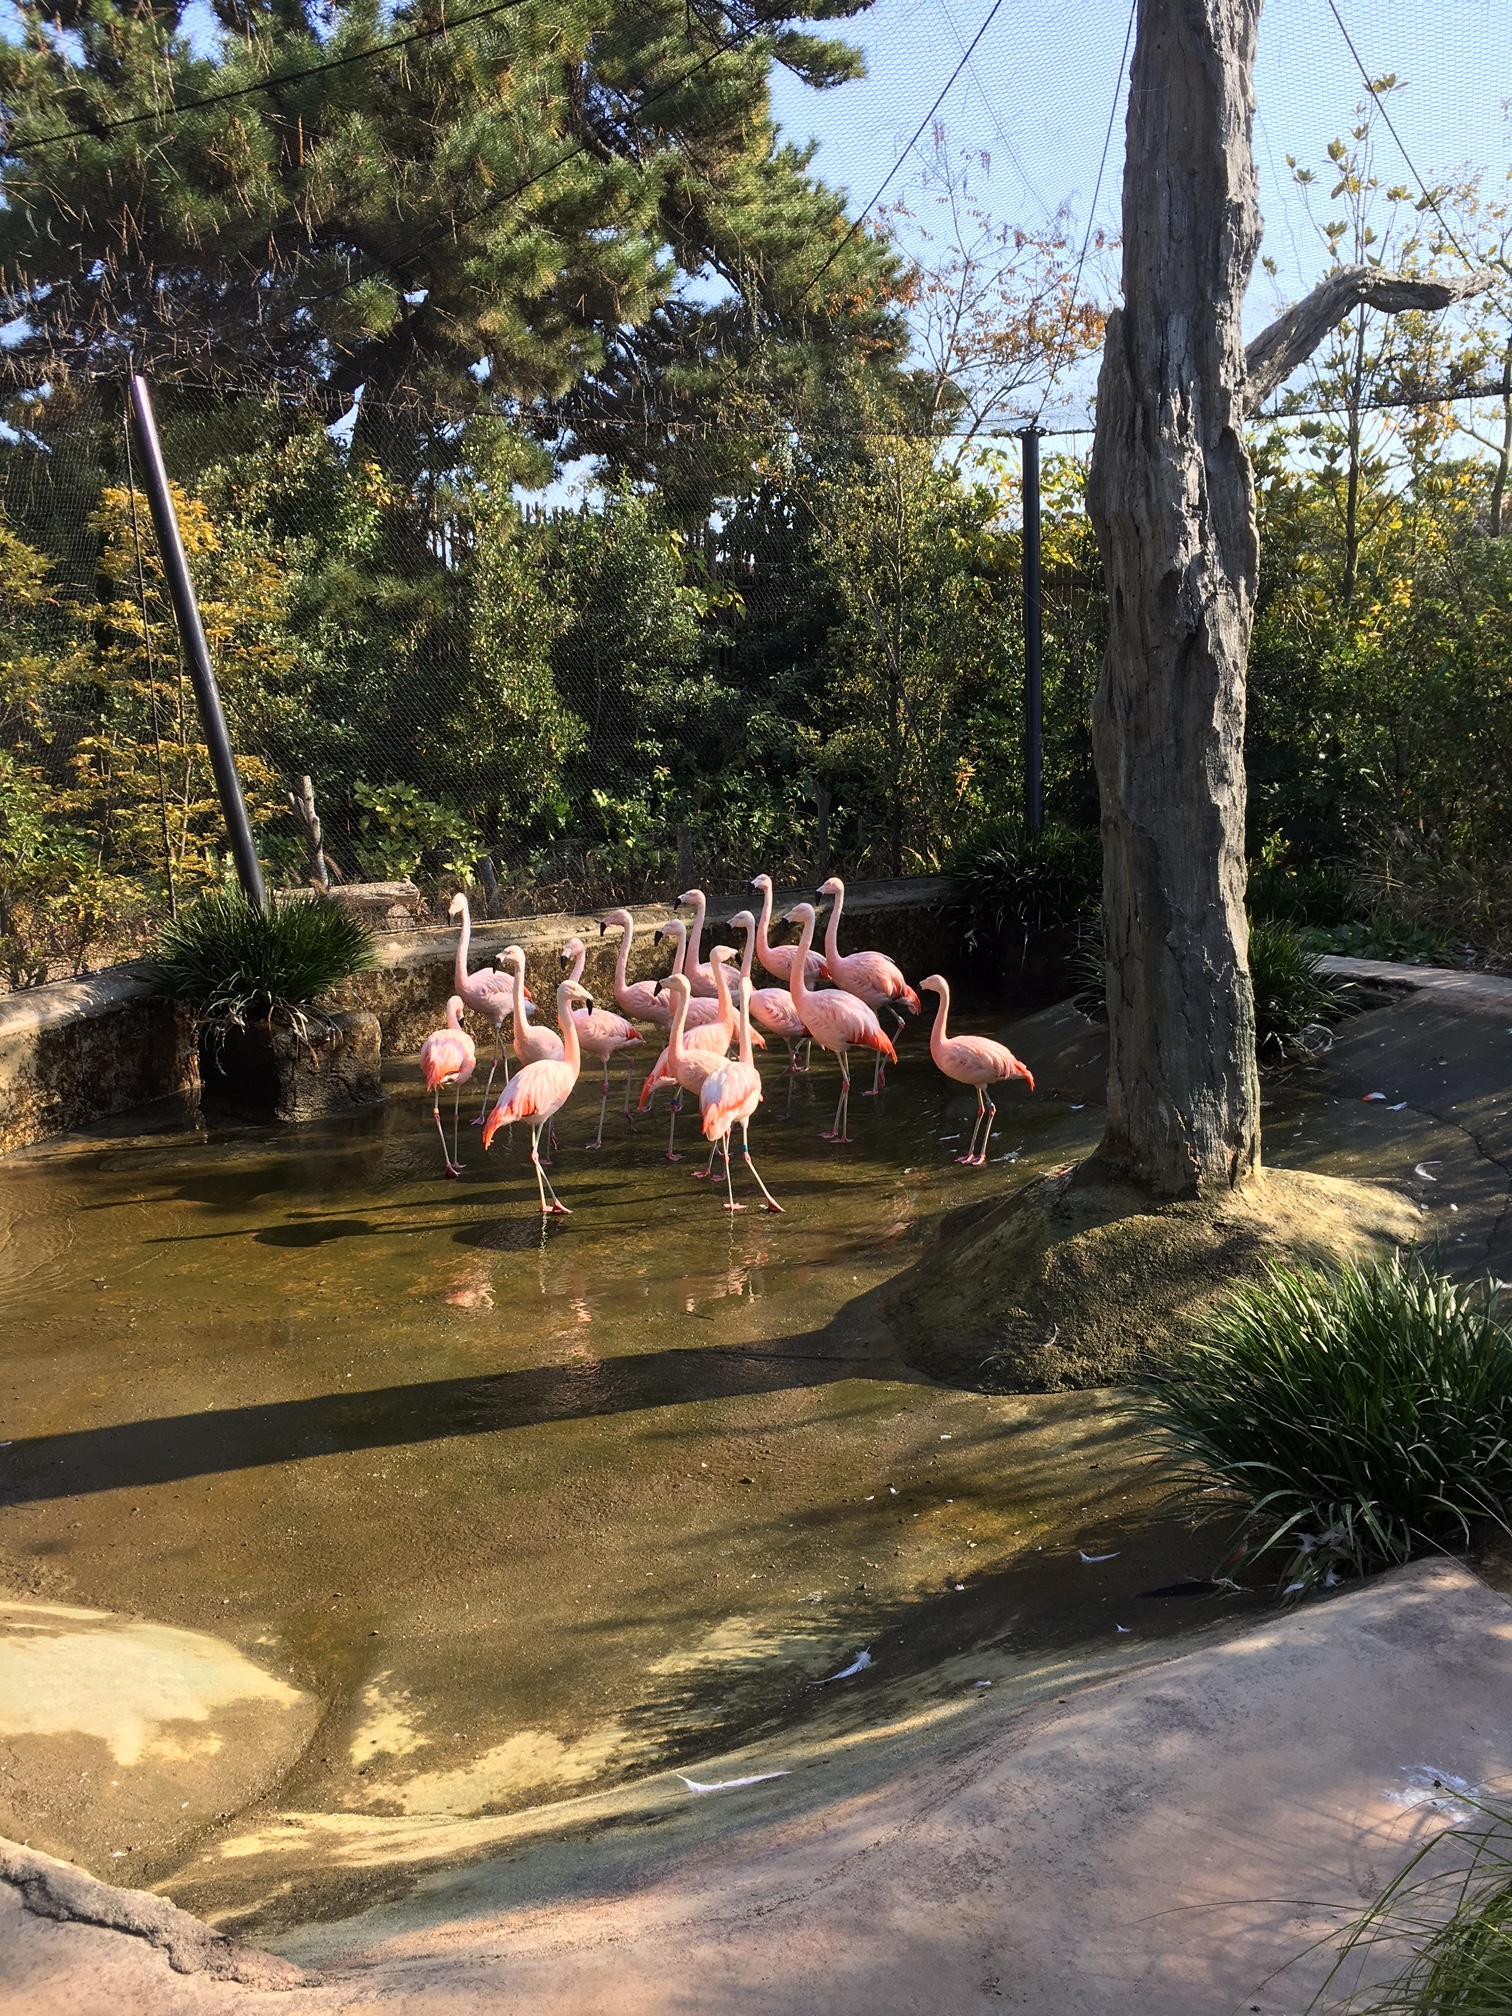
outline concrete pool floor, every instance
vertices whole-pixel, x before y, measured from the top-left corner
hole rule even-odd
[[[909,1372],[873,1292],[910,1259],[925,1224],[961,1192],[948,1158],[959,1113],[915,1050],[885,1107],[860,1110],[861,1146],[836,1168],[818,1158],[830,1080],[800,1087],[791,1121],[765,1114],[763,1168],[790,1215],[731,1225],[649,1133],[597,1160],[568,1148],[558,1171],[574,1220],[545,1234],[529,1221],[522,1157],[501,1176],[471,1148],[467,1182],[440,1182],[413,1095],[372,1121],[301,1133],[296,1151],[236,1137],[87,1138],[7,1164],[0,1193],[9,1221],[2,1565],[13,1598],[136,1616],[222,1641],[317,1714],[314,1736],[215,1808],[164,1801],[155,1822],[110,1797],[134,1771],[96,1730],[99,1752],[21,1832],[120,1881],[154,1882],[190,1906],[281,1946],[367,1935],[359,1910],[442,1921],[495,1881],[527,1917],[619,1868],[630,1882],[691,1802],[700,1837],[741,1839],[752,1801],[784,1794],[808,1818],[871,1799],[964,1740],[972,1717],[1053,1713],[1080,1685],[1176,1648],[1173,1633],[1232,1635],[1257,1615],[1145,1600],[1140,1592],[1208,1566],[1212,1543],[1161,1520],[1111,1395],[1004,1400],[930,1387]],[[1509,1013],[1468,1018],[1422,994],[1349,1025],[1326,1068],[1275,1093],[1267,1150],[1280,1163],[1390,1177],[1419,1195],[1447,1259],[1506,1273]],[[1005,1110],[999,1178],[1067,1161],[1096,1131],[1079,1095]],[[689,1793],[686,1778],[790,1772],[736,1800]],[[866,1649],[876,1663],[850,1682],[814,1686]],[[85,1787],[98,1838],[73,1842]]]

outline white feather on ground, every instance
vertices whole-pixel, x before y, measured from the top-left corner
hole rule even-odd
[[[862,1650],[851,1664],[839,1671],[813,1683],[815,1685],[825,1685],[835,1681],[845,1680],[869,1669],[874,1664],[870,1650]]]
[[[739,1777],[731,1780],[707,1782],[699,1781],[680,1773],[674,1773],[692,1794],[703,1795],[745,1788],[791,1775],[786,1769],[768,1772]]]

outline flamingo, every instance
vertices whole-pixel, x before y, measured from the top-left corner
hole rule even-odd
[[[707,1050],[715,1059],[724,1058],[735,1038],[738,1024],[738,1014],[730,997],[725,962],[735,956],[730,947],[714,947],[711,962],[718,990],[717,1019],[689,1028],[692,1011],[703,1004],[690,1000],[684,1019],[683,1049]],[[681,1109],[682,1086],[672,1067],[670,1042],[662,1052],[643,1083],[639,1104],[641,1111],[646,1111],[660,1085],[676,1083],[679,1089],[674,1096],[669,1135],[667,1160],[675,1161],[683,1159],[672,1151],[676,1117]],[[675,963],[672,977],[688,978]],[[712,1175],[713,1153],[702,1175]]]
[[[511,1078],[508,1053],[503,1041],[503,1025],[513,1012],[515,1004],[514,981],[489,966],[469,974],[467,967],[471,935],[470,907],[466,895],[458,891],[449,905],[448,916],[461,919],[454,966],[454,991],[467,1007],[490,1022],[495,1030],[495,1054],[485,1088],[477,1124],[481,1125],[492,1083],[500,1062],[504,1065],[506,1086]],[[527,1004],[531,998],[527,989],[524,996]]]
[[[714,999],[717,990],[711,966],[702,960],[702,940],[706,914],[707,900],[704,891],[695,887],[678,896],[677,903],[691,908],[695,915],[687,928],[681,969],[689,979],[695,999]]]
[[[733,1213],[746,1208],[734,1201],[730,1168],[729,1139],[734,1124],[741,1126],[743,1158],[762,1193],[765,1210],[779,1215],[783,1209],[772,1196],[749,1155],[748,1122],[762,1098],[762,1082],[752,1056],[750,1013],[753,990],[748,975],[742,974],[738,983],[739,1021],[739,1053],[736,1059],[725,1062],[705,1078],[699,1093],[702,1130],[706,1139],[723,1148],[727,1193],[726,1211]]]
[[[791,970],[795,949],[792,945],[774,946],[770,943],[769,934],[773,905],[773,886],[771,877],[763,872],[753,878],[750,886],[762,892],[762,903],[756,926],[756,952],[762,968],[791,989]],[[825,959],[820,955],[811,951],[806,962],[805,976],[810,987],[815,988],[827,982],[830,977]]]
[[[549,1028],[531,1023],[529,1019],[529,994],[524,982],[525,956],[522,946],[510,944],[497,955],[497,965],[508,968],[513,980],[516,1004],[512,1024],[513,1045],[517,1059],[522,1066],[535,1062],[561,1062],[564,1054],[561,1038]],[[553,1119],[548,1129],[548,1147],[552,1157],[559,1151]]]
[[[654,983],[646,981],[629,982],[628,965],[635,927],[634,919],[629,911],[622,908],[609,911],[598,925],[602,936],[610,926],[618,927],[621,934],[617,955],[612,995],[617,1009],[625,1016],[635,1021],[654,1023],[666,1030],[670,1027],[671,1011],[669,1002],[657,994]]]
[[[679,918],[670,918],[656,929],[652,936],[656,943],[665,938],[672,940],[674,951],[669,973],[682,971],[690,982],[690,987],[696,986],[687,966],[689,946],[687,925]],[[695,992],[690,1000],[688,1023],[690,1029],[706,1026],[722,1018],[715,986],[711,996],[700,996]],[[670,1007],[664,1027],[670,1027]],[[733,1041],[733,1018],[731,1028]]]
[[[788,1048],[790,1077],[798,1070],[795,1045],[806,1040],[806,1032],[787,987],[756,987],[752,983],[749,1008],[750,1019],[767,1033],[784,1040]],[[740,911],[729,920],[732,927],[744,933],[739,978],[751,984],[753,960],[756,947],[756,926],[751,911]]]
[[[867,1047],[893,1062],[897,1055],[871,1007],[854,995],[838,987],[814,991],[805,979],[815,924],[815,911],[810,903],[800,903],[787,913],[786,920],[800,925],[799,956],[793,961],[791,991],[795,1006],[808,1034],[823,1048],[835,1053],[841,1069],[841,1090],[832,1129],[820,1138],[845,1146],[850,1082],[848,1051],[851,1046]]]
[[[946,1030],[951,998],[949,983],[937,973],[920,981],[921,989],[934,991],[938,996],[938,1010],[930,1038],[931,1057],[942,1073],[956,1082],[976,1087],[978,1108],[967,1153],[954,1158],[963,1166],[984,1167],[997,1108],[986,1088],[991,1084],[1021,1078],[1034,1090],[1032,1072],[1004,1045],[989,1038],[967,1035],[950,1036]],[[985,1119],[986,1129],[979,1151],[975,1141]]]
[[[919,998],[896,963],[878,951],[863,951],[841,956],[838,947],[838,930],[845,897],[845,884],[839,876],[831,876],[820,887],[818,896],[833,898],[825,932],[825,961],[832,981],[879,1013],[885,1009],[893,1014],[896,1026],[894,1039],[905,1023],[895,1005],[899,1000],[916,1016],[923,1008]],[[885,1081],[885,1063],[879,1052],[874,1072],[874,1083],[867,1096],[875,1096]]]
[[[672,1101],[666,1159],[675,1163],[683,1158],[674,1151],[675,1122],[684,1090],[700,1097],[704,1080],[722,1064],[728,1041],[715,1048],[708,1037],[719,1032],[699,1031],[687,1034],[687,1019],[692,987],[685,974],[677,970],[656,985],[672,1000],[672,1017],[667,1048],[643,1086],[640,1100],[641,1110],[645,1110],[659,1082],[674,1082],[679,1090]],[[718,963],[723,948],[715,948],[715,959]],[[723,988],[723,976],[716,965],[718,981]]]
[[[593,999],[578,981],[563,980],[556,990],[561,1056],[527,1062],[503,1093],[485,1123],[482,1139],[486,1151],[499,1128],[524,1121],[531,1127],[531,1160],[536,1172],[543,1217],[570,1214],[545,1176],[539,1153],[540,1136],[568,1100],[580,1074],[581,1050],[573,1009],[574,1000],[582,1000],[592,1012]]]
[[[476,1064],[476,1050],[473,1040],[462,1026],[463,998],[454,993],[447,1002],[446,1026],[430,1033],[421,1046],[419,1061],[427,1088],[433,1091],[433,1115],[443,1150],[446,1176],[456,1178],[462,1174],[458,1144],[460,1089],[473,1074]],[[440,1090],[449,1083],[454,1089],[454,1124],[451,1150],[448,1154],[440,1112]]]
[[[602,1149],[602,1133],[609,1089],[609,1067],[611,1059],[622,1049],[642,1041],[640,1034],[626,1018],[601,1008],[579,1008],[573,1012],[581,1048],[587,1054],[600,1059],[603,1069],[601,1105],[596,1137],[585,1145],[591,1150]],[[569,968],[567,978],[581,983],[587,951],[581,940],[575,937],[567,941],[560,954],[562,966]],[[626,1114],[629,1118],[629,1075],[626,1071]]]

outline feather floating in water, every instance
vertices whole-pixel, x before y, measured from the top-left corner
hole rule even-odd
[[[1096,1565],[1117,1558],[1118,1551],[1093,1555],[1079,1549],[1080,1559],[1085,1565]]]
[[[1439,1179],[1431,1173],[1431,1167],[1437,1165],[1431,1165],[1426,1162],[1420,1162],[1414,1166],[1414,1174],[1424,1181],[1436,1183]]]
[[[1362,1103],[1386,1103],[1386,1093],[1377,1091],[1368,1093],[1362,1096]]]
[[[701,1795],[746,1788],[790,1775],[787,1770],[777,1770],[737,1778],[725,1781],[702,1782],[680,1773],[674,1773],[692,1794]]]
[[[869,1669],[874,1663],[870,1650],[862,1650],[849,1666],[814,1683],[816,1685],[824,1685],[836,1681],[845,1680]]]

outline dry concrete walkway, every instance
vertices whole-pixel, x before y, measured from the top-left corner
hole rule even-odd
[[[1043,2016],[1195,2016],[1302,2011],[1319,1976],[1317,1962],[1267,1976],[1370,1899],[1423,1837],[1455,1815],[1454,1790],[1512,1791],[1512,1606],[1466,1570],[1447,1562],[1420,1565],[1209,1647],[1017,1716],[988,1702],[968,1733],[925,1740],[900,1775],[860,1793],[822,1785],[777,1781],[702,1803],[751,1802],[743,1831],[645,1849],[640,1867],[595,1890],[593,1844],[579,1845],[573,1882],[549,1900],[519,1865],[504,1861],[445,1875],[401,1901],[282,1943],[302,1976],[210,1938],[160,1900],[116,1891],[12,1851],[0,1875],[0,2007],[34,2016],[269,2016],[269,2012],[491,2016],[892,2016],[1020,2010]]]

